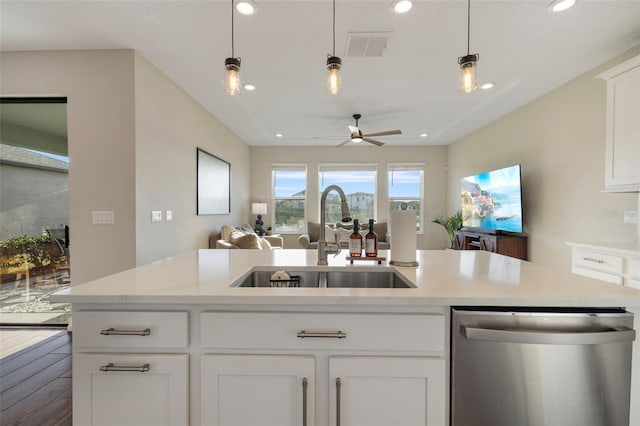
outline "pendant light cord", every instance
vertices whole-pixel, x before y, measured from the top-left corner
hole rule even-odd
[[[468,9],[467,13],[468,17],[468,21],[467,25],[468,29],[468,40],[467,53],[467,57],[470,53],[470,0],[468,0]]]
[[[333,23],[333,56],[335,56],[335,0],[333,0],[333,17],[332,15]]]
[[[232,52],[231,57],[235,58],[234,51],[234,0],[231,0],[232,11],[231,16],[231,33],[232,31],[231,38],[231,42]]]

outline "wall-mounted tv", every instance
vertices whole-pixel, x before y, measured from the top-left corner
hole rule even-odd
[[[461,179],[461,207],[463,219],[463,228],[474,228],[479,231],[490,232],[503,231],[517,233],[523,233],[521,185],[521,168],[519,164],[508,167],[478,174]]]

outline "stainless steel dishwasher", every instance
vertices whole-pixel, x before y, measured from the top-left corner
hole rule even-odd
[[[621,309],[555,309],[475,308],[452,309],[451,425],[456,426],[596,426],[629,426],[632,342],[635,338],[632,314]]]

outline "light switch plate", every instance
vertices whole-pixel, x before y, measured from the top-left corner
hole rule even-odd
[[[161,222],[162,220],[162,211],[152,211],[151,214],[151,221],[152,223],[157,222]]]
[[[115,223],[115,215],[114,211],[92,211],[92,224],[106,225]]]
[[[172,211],[170,210],[166,210],[165,215],[165,220],[168,221],[172,221]]]

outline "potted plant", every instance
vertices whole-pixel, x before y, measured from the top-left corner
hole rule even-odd
[[[462,228],[463,222],[462,211],[458,210],[454,215],[447,217],[440,215],[431,221],[440,225],[444,227],[448,234],[450,241],[450,248],[453,249],[454,245],[454,232]]]

